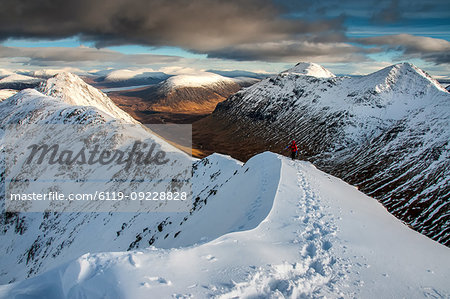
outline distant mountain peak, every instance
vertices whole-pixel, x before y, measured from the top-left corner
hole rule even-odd
[[[85,106],[92,106],[108,114],[114,118],[130,123],[135,123],[135,120],[125,112],[116,106],[106,94],[84,82],[81,78],[76,75],[69,72],[61,72],[48,79],[39,86],[38,90],[44,94],[52,97],[60,99],[70,105]]]
[[[41,81],[41,79],[21,74],[17,73],[8,72],[1,70],[0,71],[0,90],[9,89],[14,89],[19,90],[29,88],[33,88],[37,86],[38,86]]]
[[[419,68],[413,64],[408,62],[404,62],[402,63],[398,63],[390,66],[386,68],[389,72],[391,74],[398,75],[396,76],[406,75],[410,73],[419,75],[428,79],[432,78],[424,71]]]
[[[25,75],[13,73],[9,75],[8,75],[0,80],[0,83],[23,82],[36,82],[40,81],[40,79]]]
[[[308,62],[299,62],[293,67],[287,70],[282,72],[283,73],[311,76],[320,78],[324,78],[335,77],[335,75],[331,72],[322,66],[314,63]]]
[[[59,72],[51,77],[41,84],[41,85],[39,89],[47,91],[53,90],[51,91],[56,92],[57,89],[61,89],[65,87],[64,91],[67,91],[70,84],[83,85],[87,85],[81,78],[74,74],[69,72]]]
[[[382,90],[385,89],[390,89],[395,86],[401,89],[406,89],[414,88],[419,90],[421,89],[425,89],[425,86],[433,85],[435,87],[440,90],[445,91],[441,84],[424,71],[413,64],[408,62],[404,62],[389,66],[374,73],[368,75],[368,77],[371,77],[380,82],[378,88]]]

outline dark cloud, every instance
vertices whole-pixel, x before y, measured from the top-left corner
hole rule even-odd
[[[245,42],[263,42],[288,39],[299,35],[323,32],[338,32],[343,30],[341,21],[327,20],[308,22],[297,19],[287,19],[280,17],[283,13],[282,6],[276,5],[268,0],[232,0],[228,1],[218,0],[151,0],[81,0],[73,1],[51,0],[2,0],[0,15],[0,40],[11,37],[44,38],[59,38],[78,35],[82,40],[94,41],[98,47],[125,44],[140,44],[154,46],[176,46],[202,53]]]
[[[42,48],[36,47],[29,48],[15,47],[8,47],[0,46],[0,58],[8,59],[9,58],[22,58],[21,63],[39,66],[60,65],[68,64],[73,65],[79,63],[111,63],[134,64],[139,65],[181,62],[182,58],[174,56],[157,55],[147,54],[125,54],[105,49],[96,49],[84,47],[71,48],[51,47]]]
[[[364,54],[368,50],[345,43],[335,43],[329,42],[323,43],[307,41],[284,41],[282,42],[277,42],[244,44],[232,47],[228,47],[218,50],[210,52],[208,57],[215,58],[224,58],[243,61],[253,60],[268,61],[277,62],[275,61],[293,62],[298,61],[300,57],[301,60],[319,62],[358,62],[368,60]],[[374,51],[376,49],[369,49],[368,51]]]
[[[380,46],[387,50],[401,51],[402,55],[402,58],[418,58],[438,64],[446,63],[450,63],[450,42],[442,39],[404,34],[400,34],[396,35],[390,35],[356,39],[358,42],[363,44]]]
[[[368,49],[349,42],[345,24],[351,27],[352,21],[367,23],[371,20],[378,23],[382,33],[386,25],[400,20],[422,18],[425,11],[434,16],[439,12],[439,21],[448,20],[447,14],[442,12],[447,6],[444,0],[400,0],[387,1],[371,0],[364,1],[358,0],[339,1],[331,0],[227,0],[48,0],[0,0],[0,41],[11,38],[56,39],[76,36],[82,41],[92,42],[99,48],[117,45],[175,46],[196,53],[206,54],[210,57],[226,59],[294,62],[304,60],[337,62],[366,60],[367,53],[378,49]],[[51,48],[32,51],[30,55],[31,63],[48,63],[51,59],[65,61],[81,61],[86,57],[103,61],[107,59],[134,60],[138,63],[164,58],[152,56],[122,56],[104,51],[97,52],[93,49],[69,51]],[[399,41],[362,39],[361,43],[391,49],[397,48],[412,57],[421,55],[429,61],[446,61],[449,57],[441,51],[427,51],[403,37]]]

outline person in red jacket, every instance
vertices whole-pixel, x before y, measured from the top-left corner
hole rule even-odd
[[[290,149],[291,151],[291,157],[294,161],[295,157],[296,159],[298,148],[295,141],[293,139],[291,143],[291,144],[286,147],[286,149]]]

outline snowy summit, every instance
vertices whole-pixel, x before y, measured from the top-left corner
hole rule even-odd
[[[335,77],[335,75],[328,70],[322,66],[314,63],[306,62],[299,62],[293,67],[287,70],[282,72],[282,74],[288,74],[303,75],[315,77],[320,78],[324,78]]]
[[[41,84],[39,91],[46,95],[58,98],[71,105],[86,106],[93,106],[115,118],[130,123],[136,123],[136,121],[127,113],[116,106],[112,100],[108,98],[108,96],[99,90],[85,83],[80,77],[68,72],[61,72]]]

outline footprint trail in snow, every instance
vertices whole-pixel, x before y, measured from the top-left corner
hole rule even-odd
[[[341,290],[346,284],[345,282],[350,266],[341,259],[334,256],[332,250],[336,236],[337,228],[330,213],[326,216],[326,208],[319,195],[313,190],[305,176],[304,164],[302,162],[284,161],[290,169],[296,171],[295,176],[296,181],[294,194],[298,196],[289,200],[295,201],[295,209],[290,209],[291,215],[285,219],[282,227],[291,227],[294,233],[290,242],[296,246],[298,252],[296,261],[289,260],[281,264],[262,266],[244,282],[236,283],[232,291],[223,294],[218,298],[227,298],[231,296],[246,297],[256,294],[272,297],[285,297],[289,298],[310,297],[320,297],[328,295],[337,296],[349,296]],[[283,184],[280,188],[279,193],[284,193]],[[287,200],[286,196],[283,200]]]

